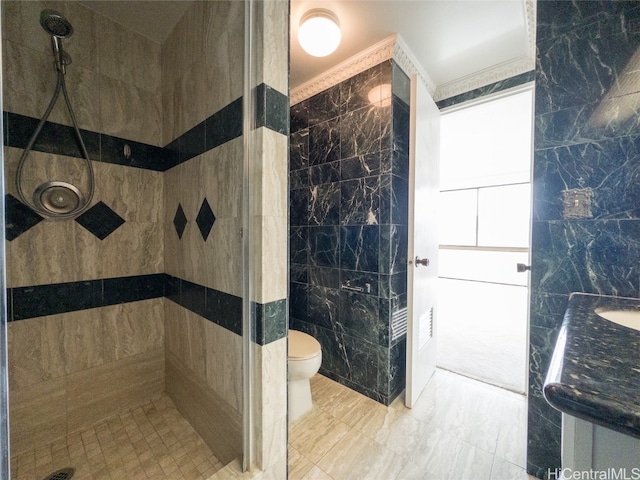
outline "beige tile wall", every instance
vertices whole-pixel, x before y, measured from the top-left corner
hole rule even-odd
[[[161,77],[160,57],[161,46],[142,36],[126,30],[118,24],[76,2],[18,1],[4,1],[3,6],[3,40],[4,108],[9,111],[40,118],[51,98],[56,82],[49,37],[39,24],[40,11],[45,8],[55,8],[73,24],[74,32],[69,38],[63,40],[63,46],[72,57],[72,63],[67,69],[66,82],[74,110],[81,128],[155,145],[162,146],[161,110],[162,102],[160,93]],[[50,117],[51,121],[71,125],[71,119],[61,98]]]
[[[13,454],[28,450],[91,424],[115,413],[153,398],[164,392],[164,325],[162,317],[164,298],[144,301],[11,322],[8,326],[11,444]]]
[[[287,298],[288,272],[287,244],[288,206],[288,141],[287,137],[265,128],[261,128],[253,132],[252,142],[253,148],[250,183],[252,189],[251,210],[252,236],[250,241],[251,257],[253,301],[266,303]],[[286,400],[287,364],[287,342],[285,338],[263,346],[254,345],[254,389],[256,393],[255,404],[255,464],[270,478],[286,478],[287,438],[287,404]],[[255,76],[252,80],[253,85],[266,84],[284,94],[288,95],[288,1],[255,2],[256,27],[254,34],[255,46]]]
[[[8,326],[12,454],[20,452],[82,428],[116,412],[144,402],[164,391],[164,299],[157,299],[12,322]],[[31,2],[3,2],[3,42],[4,108],[11,112],[40,118],[52,96],[56,82],[49,37],[38,24],[42,8],[54,8],[68,18],[74,27],[74,34],[62,43],[73,59],[65,78],[70,98],[81,128],[161,146],[160,46],[128,31],[76,2]],[[7,244],[7,286],[17,287],[164,272],[163,243],[163,173],[92,161],[96,180],[94,202],[103,201],[126,221],[122,226],[102,241],[72,220],[59,221],[45,220]],[[31,151],[25,163],[23,189],[27,195],[45,180],[67,180],[87,191],[87,172],[82,159]],[[6,192],[18,197],[14,181],[21,150],[5,146]],[[49,119],[55,122],[72,125],[61,95]]]
[[[82,128],[162,146],[242,95],[243,2],[194,2],[162,49],[79,4],[51,2],[9,2],[4,9],[5,109],[39,118],[55,84],[47,36],[36,22],[42,7],[55,7],[70,19],[77,31],[65,45],[74,60],[68,75],[69,90]],[[101,405],[92,401],[106,395],[93,388],[102,383],[130,395],[152,395],[163,387],[166,355],[166,389],[184,414],[210,431],[221,428],[215,416],[223,411],[224,429],[234,448],[219,445],[228,459],[239,452],[241,393],[241,338],[167,300],[157,300],[150,312],[115,312],[114,307],[17,322],[10,326],[10,351],[21,360],[13,362],[12,420],[17,426],[12,440],[19,449],[48,436],[58,428],[73,429],[79,425],[66,414],[88,421],[103,414]],[[135,274],[165,272],[233,295],[242,296],[240,252],[242,139],[233,140],[163,174],[96,163],[96,201],[102,199],[127,221],[102,243],[74,222],[43,222],[8,245],[10,287]],[[264,303],[286,297],[286,137],[261,128],[257,133],[260,159],[251,180],[255,194],[252,224],[256,233],[251,264],[256,270],[253,301]],[[286,343],[284,339],[263,347],[255,346],[257,401],[257,464],[280,479],[286,470]],[[288,92],[287,33],[288,3],[282,1],[262,3],[260,80],[284,93]],[[166,348],[126,341],[129,327],[164,317],[166,331],[146,331],[147,338],[165,333]],[[194,220],[205,196],[217,217],[208,241],[203,242]],[[172,222],[179,202],[189,219],[182,241],[178,240]],[[113,316],[123,323],[108,333],[110,321],[79,320],[89,312]],[[96,344],[86,351],[63,336],[74,331],[80,340]],[[50,120],[71,124],[63,108],[57,107]],[[9,169],[15,168],[18,152],[7,149]],[[115,397],[106,396],[105,410],[115,407]],[[22,259],[36,255],[37,270]],[[142,384],[142,389],[126,392],[127,385]],[[31,343],[25,355],[18,343]],[[123,52],[124,44],[141,46]],[[45,246],[45,239],[56,238],[56,242]],[[138,68],[143,60],[150,70]],[[117,253],[119,262],[108,261]],[[220,440],[207,438],[214,445]]]
[[[164,172],[164,244],[166,273],[228,294],[242,296],[242,263],[240,230],[242,225],[242,170],[243,148],[242,138],[237,138]],[[167,393],[219,458],[226,463],[241,455],[242,361],[242,344],[239,336],[168,300],[165,305]],[[162,49],[162,74],[164,119],[163,130],[165,144],[170,142],[242,95],[243,15],[243,2],[194,2],[179,22]],[[213,228],[205,242],[196,223],[196,218],[205,197],[216,217]],[[184,210],[188,223],[180,240],[172,221],[179,206]]]
[[[162,77],[163,133],[164,143],[167,144],[186,131],[198,124],[236,99],[242,96],[243,41],[243,2],[231,1],[213,1],[209,2],[195,2],[184,15],[166,41],[162,50]]]

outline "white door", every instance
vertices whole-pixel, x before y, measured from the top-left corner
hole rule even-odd
[[[435,371],[436,363],[436,320],[437,316],[436,299],[438,245],[437,224],[438,220],[436,204],[439,187],[439,133],[440,112],[423,83],[413,74],[411,81],[410,167],[409,186],[408,296],[407,363],[406,393],[405,405],[412,408]]]

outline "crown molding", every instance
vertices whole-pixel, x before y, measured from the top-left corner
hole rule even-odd
[[[396,40],[397,35],[394,34],[353,56],[319,75],[291,90],[290,95],[290,105],[294,105],[351,77],[385,61],[393,57]]]
[[[438,86],[433,99],[437,102],[461,94],[469,92],[478,88],[510,78],[535,69],[535,62],[527,55],[522,56],[487,69],[482,70],[473,74],[451,82]]]
[[[415,74],[427,88],[430,94],[433,96],[436,90],[435,84],[424,69],[417,60],[400,35],[397,35],[394,52],[393,59],[402,69],[406,74],[410,75]]]
[[[425,70],[415,58],[402,38],[396,34],[392,35],[346,60],[308,81],[291,90],[290,95],[290,105],[294,105],[351,77],[387,60],[392,59],[408,74],[415,74],[425,85],[436,101],[452,97],[535,69],[536,0],[523,0],[527,38],[527,54],[445,84],[436,86]]]
[[[518,75],[535,69],[536,35],[536,26],[535,22],[536,14],[536,4],[535,0],[524,0],[524,8],[527,39],[527,53],[513,59],[445,84],[439,85],[436,89],[434,96],[435,101],[443,100]]]

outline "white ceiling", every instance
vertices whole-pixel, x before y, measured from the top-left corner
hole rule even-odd
[[[397,32],[437,87],[450,83],[473,74],[527,55],[532,47],[528,32],[525,0],[291,0],[291,67],[290,86],[294,88]],[[83,4],[103,14],[159,43],[163,42],[192,1],[188,0],[117,1],[85,0]],[[304,52],[298,44],[296,36],[300,19],[305,12],[313,8],[328,8],[340,18],[343,40],[337,51],[325,58],[312,57]]]
[[[291,0],[291,87],[295,87],[393,34],[398,33],[437,87],[442,85],[526,55],[529,44],[526,17],[525,0],[298,0]],[[302,50],[296,36],[301,16],[311,8],[327,8],[338,16],[343,34],[342,44],[334,54],[321,59],[311,57]]]

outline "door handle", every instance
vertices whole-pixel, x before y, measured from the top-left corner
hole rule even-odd
[[[532,266],[521,263],[517,263],[517,272],[520,273],[526,272],[527,270],[531,270],[531,267]]]
[[[420,266],[418,265],[429,266],[430,262],[428,258],[420,259],[417,255],[415,258],[415,263],[416,267]]]

